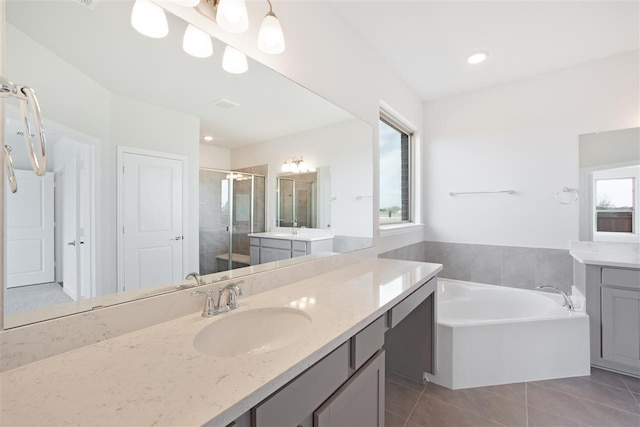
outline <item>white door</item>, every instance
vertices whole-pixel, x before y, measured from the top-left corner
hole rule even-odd
[[[120,159],[122,177],[119,189],[119,198],[121,205],[121,260],[120,290],[130,290],[177,281],[183,279],[183,220],[182,216],[183,204],[183,182],[182,161],[174,158],[165,158],[158,155],[149,155],[127,152],[123,152]]]
[[[42,283],[54,282],[54,194],[53,175],[49,173],[42,177],[36,176],[31,170],[15,170],[18,186],[18,193],[13,193],[5,189],[6,199],[6,253],[7,287],[12,287]]]
[[[67,138],[61,138],[54,146],[56,193],[55,197],[57,208],[56,229],[57,245],[57,280],[63,283],[63,290],[74,300],[91,297],[91,264],[89,255],[91,219],[90,198],[87,193],[91,179],[88,167],[89,147]]]

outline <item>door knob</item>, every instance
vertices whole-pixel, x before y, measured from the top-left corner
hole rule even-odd
[[[172,239],[170,240],[177,240],[175,241],[183,240],[183,236],[177,236]]]
[[[75,240],[71,242],[66,243],[70,246],[76,246],[76,244]]]

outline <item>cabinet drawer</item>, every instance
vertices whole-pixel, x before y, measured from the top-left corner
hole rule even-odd
[[[292,257],[296,257],[305,256],[307,255],[307,253],[303,251],[292,251]]]
[[[349,378],[349,343],[346,342],[291,382],[253,409],[254,427],[272,427],[295,426],[309,416],[317,408],[336,390]]]
[[[389,311],[389,327],[393,328],[396,326],[434,291],[436,277],[431,279],[399,303]]]
[[[306,252],[307,248],[307,242],[305,241],[292,241],[292,249],[295,251],[301,251]]]
[[[272,239],[266,238],[262,238],[261,241],[261,245],[262,247],[266,247],[280,249],[286,249],[290,250],[291,248],[291,240]]]
[[[381,316],[351,338],[351,366],[356,370],[360,368],[367,360],[383,347],[384,343],[385,323],[385,317]]]
[[[640,289],[640,270],[630,269],[609,268],[603,267],[602,270],[602,276],[601,280],[603,285],[626,287],[634,289]]]
[[[254,237],[250,237],[250,245],[255,246],[259,246],[260,244],[260,238]]]

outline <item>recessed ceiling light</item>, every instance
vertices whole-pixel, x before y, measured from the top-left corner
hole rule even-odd
[[[209,135],[207,135],[203,136],[203,138],[204,140],[209,142],[214,140],[214,137]]]
[[[475,52],[469,55],[466,61],[470,64],[477,64],[482,62],[487,59],[488,56],[488,52],[484,51],[478,51],[480,52]]]

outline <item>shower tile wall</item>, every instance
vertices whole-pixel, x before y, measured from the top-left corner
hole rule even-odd
[[[425,241],[380,254],[379,257],[386,258],[443,263],[443,270],[439,276],[445,278],[534,290],[538,285],[554,285],[570,294],[573,283],[573,261],[567,250],[467,244]]]

